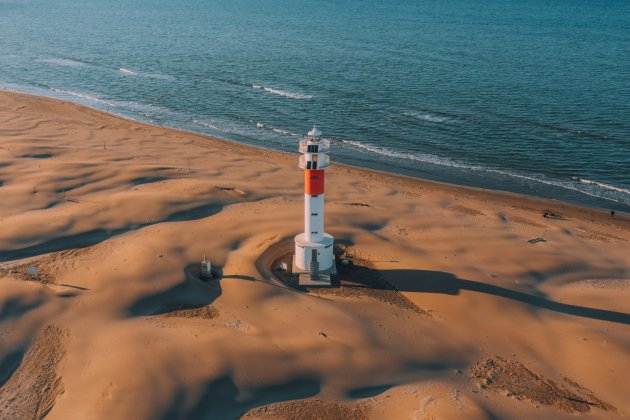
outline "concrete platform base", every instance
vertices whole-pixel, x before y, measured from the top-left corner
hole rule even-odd
[[[331,235],[324,233],[318,241],[306,241],[304,233],[295,236],[295,244],[292,268],[292,273],[298,275],[298,285],[306,287],[328,287],[332,286],[332,278],[336,273],[335,258],[333,249],[334,243],[334,239]]]

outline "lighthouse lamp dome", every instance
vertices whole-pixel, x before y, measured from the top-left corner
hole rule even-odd
[[[306,135],[314,139],[318,139],[322,134],[323,133],[314,126]]]

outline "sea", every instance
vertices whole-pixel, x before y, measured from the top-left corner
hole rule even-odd
[[[69,100],[137,120],[187,130],[257,146],[297,153],[297,140],[315,124],[331,142],[333,161],[440,181],[528,194],[613,210],[630,211],[630,0],[86,0],[0,0],[0,89],[20,91]]]

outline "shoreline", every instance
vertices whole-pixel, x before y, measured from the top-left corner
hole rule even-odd
[[[554,207],[559,207],[565,212],[583,217],[601,217],[602,221],[606,219],[610,221],[619,221],[625,225],[630,226],[630,213],[622,210],[615,210],[615,217],[610,216],[611,209],[574,203],[552,198],[542,197],[515,192],[459,184],[422,178],[404,174],[371,168],[363,168],[350,164],[338,162],[333,159],[331,165],[353,171],[378,174],[384,177],[389,177],[395,180],[414,182],[429,187],[442,188],[449,191],[466,192],[472,195],[478,195],[492,197],[499,200],[503,199],[522,200],[525,205],[544,212],[550,210]],[[159,125],[137,120],[131,117],[110,112],[72,101],[46,96],[17,91],[0,89],[0,95],[13,95],[30,97],[37,100],[48,100],[62,104],[72,105],[82,109],[86,109],[110,118],[117,118],[130,123],[148,127],[169,130],[173,132],[198,137],[203,141],[218,142],[229,148],[241,147],[245,150],[276,154],[285,158],[295,158],[298,154],[245,143],[239,141],[211,136],[203,133],[165,125]]]
[[[399,172],[386,170],[387,163],[376,160],[367,164],[372,167],[360,168],[358,164],[352,163],[352,159],[345,157],[347,164],[336,161],[335,165],[343,165],[416,179],[428,182],[433,182],[462,187],[516,195],[538,199],[556,201],[572,205],[605,211],[613,210],[617,213],[621,212],[630,215],[630,205],[583,191],[574,190],[571,188],[553,185],[549,188],[557,192],[556,196],[566,194],[565,199],[542,194],[545,182],[532,180],[534,184],[539,183],[540,185],[535,192],[526,192],[520,191],[507,179],[508,189],[501,189],[500,182],[493,181],[494,186],[480,186],[479,176],[476,172],[470,173],[477,180],[468,184],[462,175],[454,176],[445,169],[435,173],[436,175],[428,178],[414,174],[410,169],[398,168]],[[157,124],[137,119],[132,116],[103,109],[68,98],[60,98],[53,95],[49,95],[44,92],[33,93],[16,88],[0,87],[0,92],[20,94],[72,103],[81,106],[113,116],[141,124],[165,128],[197,135],[211,139],[229,142],[280,153],[291,153],[293,152],[274,148],[268,148],[243,140],[218,136],[201,131],[164,124]]]

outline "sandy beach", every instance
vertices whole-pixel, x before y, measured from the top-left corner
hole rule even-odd
[[[564,418],[606,419],[630,417],[630,216],[512,194],[448,185],[334,164],[327,173],[326,229],[336,237],[345,279],[339,288],[303,291],[286,286],[273,265],[293,236],[302,230],[303,182],[296,155],[263,150],[185,132],[138,123],[67,102],[0,91],[0,418],[98,419],[253,418],[425,419]],[[220,280],[203,283],[195,273],[203,254],[215,265]]]

